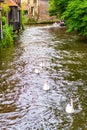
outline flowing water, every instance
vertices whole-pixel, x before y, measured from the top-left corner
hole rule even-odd
[[[43,26],[39,26],[35,27],[36,26],[27,27],[24,32],[20,36],[18,41],[15,45],[1,51],[0,52],[0,130],[87,130],[87,72],[87,42],[83,41],[79,41],[77,36],[74,34],[66,33],[65,28],[63,27],[57,27],[50,25]],[[66,105],[70,102],[70,98],[74,99],[73,100],[74,109],[75,109],[74,113],[70,114],[65,111]],[[43,87],[47,79],[50,87],[49,91],[43,91]],[[35,69],[39,69],[40,73],[39,74],[35,73]],[[43,67],[40,66],[41,62],[45,63]]]

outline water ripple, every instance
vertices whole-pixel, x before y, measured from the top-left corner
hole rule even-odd
[[[6,129],[7,130],[53,130],[62,129],[66,130],[73,129],[85,129],[87,124],[83,121],[86,120],[86,108],[87,102],[86,104],[87,78],[86,68],[87,62],[86,58],[87,54],[87,49],[86,51],[87,46],[82,46],[82,44],[78,45],[75,41],[77,37],[73,35],[65,33],[65,28],[56,28],[51,25],[47,25],[49,26],[27,27],[21,35],[19,40],[19,44],[12,50],[10,55],[8,51],[2,53],[6,53],[7,57],[4,57],[4,54],[3,55],[2,60],[0,66],[1,67],[0,72],[0,127],[2,130]],[[65,108],[71,97],[72,97],[74,101],[75,113],[73,114],[68,114],[65,112]],[[50,87],[50,90],[46,92],[43,89],[43,85],[47,79]],[[35,70],[37,67],[41,72],[36,75]],[[44,62],[45,66],[43,67],[40,66],[41,62]],[[82,47],[86,47],[83,50]]]

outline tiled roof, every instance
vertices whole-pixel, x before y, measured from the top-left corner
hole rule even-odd
[[[19,6],[12,0],[8,0],[8,6]]]

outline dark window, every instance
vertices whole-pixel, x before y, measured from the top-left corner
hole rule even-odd
[[[31,13],[33,13],[34,7],[31,7]]]

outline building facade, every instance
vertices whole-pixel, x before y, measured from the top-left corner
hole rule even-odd
[[[23,3],[24,1],[27,5],[28,7],[28,15],[29,17],[33,17],[40,21],[51,20],[55,19],[53,18],[55,17],[50,17],[49,14],[48,10],[49,6],[49,1],[47,0],[22,0]]]
[[[8,0],[7,3],[10,9],[8,13],[8,24],[13,26],[13,31],[19,31],[17,30],[21,29],[21,1],[19,0]]]

